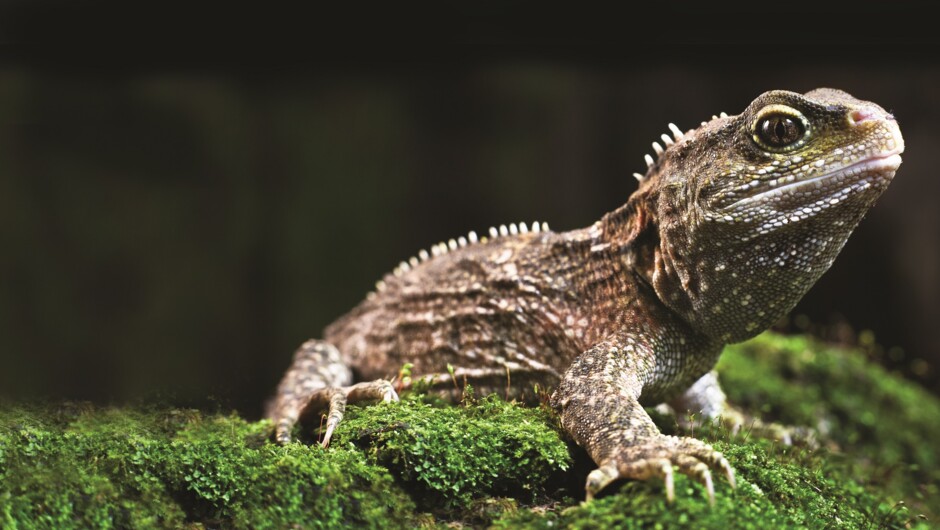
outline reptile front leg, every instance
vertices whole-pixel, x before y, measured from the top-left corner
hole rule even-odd
[[[624,478],[643,480],[658,476],[664,480],[668,501],[674,500],[673,467],[705,486],[710,503],[714,503],[714,491],[710,467],[720,470],[734,487],[734,472],[723,455],[698,439],[662,435],[638,401],[642,390],[641,374],[648,372],[641,360],[654,358],[649,352],[639,351],[635,341],[610,339],[596,345],[578,357],[566,373],[552,397],[552,404],[559,412],[563,426],[598,464],[598,468],[589,474],[586,485],[586,493],[589,500],[614,480]]]

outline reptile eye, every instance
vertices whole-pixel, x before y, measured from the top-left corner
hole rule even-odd
[[[784,147],[794,143],[803,137],[804,129],[801,122],[785,115],[773,115],[761,119],[758,125],[758,130],[762,140],[767,144],[773,147]]]
[[[788,106],[778,104],[765,107],[758,114],[752,128],[754,141],[762,147],[771,151],[788,151],[801,145],[808,135],[808,122],[800,112]]]

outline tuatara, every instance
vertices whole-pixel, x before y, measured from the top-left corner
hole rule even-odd
[[[737,116],[720,115],[685,133],[672,124],[646,160],[648,168],[626,203],[587,228],[555,233],[542,223],[508,225],[441,243],[398,265],[360,305],[328,327],[321,340],[311,340],[300,346],[269,410],[279,443],[289,442],[291,429],[305,409],[329,410],[323,444],[327,445],[348,401],[363,399],[399,399],[389,378],[410,362],[414,376],[431,375],[437,388],[453,388],[453,377],[470,383],[479,391],[525,395],[535,384],[554,389],[551,399],[565,429],[599,466],[587,478],[588,499],[616,478],[662,477],[672,500],[674,468],[702,483],[713,501],[712,468],[734,482],[733,468],[721,454],[699,439],[661,435],[642,406],[665,402],[710,418],[730,411],[712,369],[724,345],[753,337],[786,314],[828,268],[857,224],[889,184],[900,164],[904,143],[896,120],[879,106],[834,89],[817,89],[804,95],[786,91],[764,92]]]

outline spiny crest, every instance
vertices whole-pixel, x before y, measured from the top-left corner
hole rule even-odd
[[[650,154],[646,154],[644,158],[648,169],[654,165],[656,160],[658,160],[668,148],[684,138],[684,133],[673,123],[669,123],[668,127],[672,135],[664,134],[661,135],[662,145],[657,141],[652,142],[652,147],[656,156],[655,160]],[[640,182],[646,177],[639,173],[634,173],[633,176]]]
[[[463,236],[433,245],[429,250],[420,250],[417,255],[401,262],[392,272],[394,276],[399,277],[416,267],[421,263],[455,250],[478,243],[486,243],[488,240],[510,235],[546,232],[550,230],[547,222],[533,222],[530,227],[525,222],[489,227],[488,236],[479,237],[475,231],[470,231],[467,236]],[[386,284],[382,279],[375,284],[376,291],[381,291],[386,288]],[[371,299],[375,296],[375,292],[370,292],[367,298]]]
[[[644,155],[645,162],[648,169],[652,167],[662,156],[667,149],[676,143],[684,139],[686,134],[692,133],[691,129],[684,133],[673,123],[669,123],[668,127],[673,136],[666,134],[661,135],[662,144],[657,141],[652,142],[652,147],[656,156],[655,158],[649,154]],[[634,178],[641,182],[645,179],[645,175],[640,173],[633,173]],[[718,116],[713,116],[712,120],[729,117],[724,111]],[[705,126],[708,122],[702,122]]]

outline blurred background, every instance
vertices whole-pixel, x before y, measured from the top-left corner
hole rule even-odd
[[[246,11],[171,3],[139,4],[8,1],[0,5],[0,395],[121,401],[162,397],[198,405],[216,402],[256,416],[286,368],[294,348],[358,302],[398,262],[439,241],[501,223],[540,220],[560,231],[585,226],[624,202],[637,185],[629,174],[646,169],[642,157],[671,121],[687,129],[719,112],[739,113],[758,93],[772,89],[803,91],[826,85],[878,103],[897,115],[908,146],[897,178],[845,247],[841,257],[779,329],[814,333],[828,340],[860,345],[877,360],[938,391],[936,325],[940,318],[940,181],[936,178],[940,140],[940,68],[927,19],[911,6],[856,3],[850,12],[834,7],[809,13],[763,7],[739,11],[661,9],[654,15],[556,11],[523,3],[330,8],[299,14],[273,3]]]

